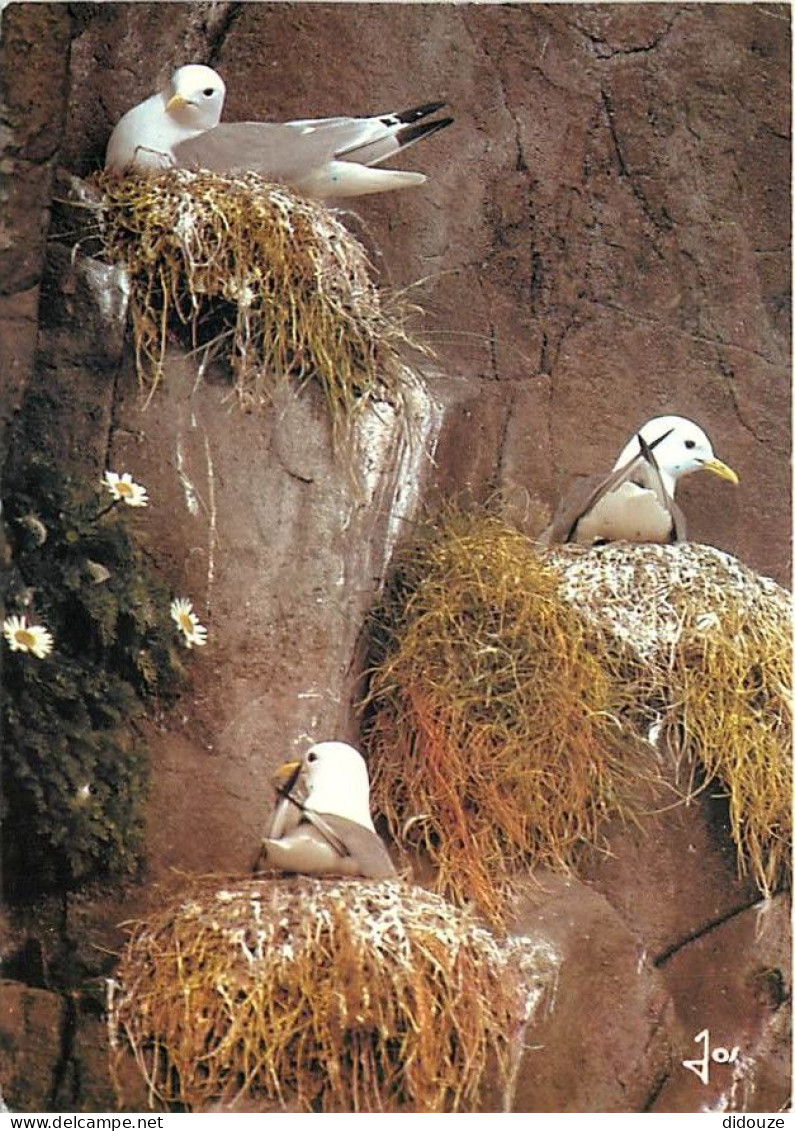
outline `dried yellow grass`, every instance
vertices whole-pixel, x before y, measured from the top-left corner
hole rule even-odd
[[[627,784],[636,737],[621,725],[622,687],[612,674],[613,657],[608,646],[561,595],[558,576],[534,551],[528,540],[497,517],[452,514],[401,552],[382,606],[373,616],[374,653],[365,724],[373,808],[386,817],[392,837],[405,850],[419,850],[434,865],[436,889],[459,902],[471,898],[492,922],[501,922],[513,873],[542,864],[569,869],[583,845],[600,846],[600,827],[607,817],[631,812]]]
[[[549,558],[561,575],[562,594],[579,608],[599,634],[609,634],[624,657],[624,679],[641,719],[660,721],[666,747],[691,768],[691,783],[683,801],[704,788],[728,798],[730,826],[740,875],[750,874],[765,897],[791,880],[792,805],[792,615],[790,595],[776,583],[755,573],[727,554],[707,546],[687,543],[673,546],[616,545],[589,552],[570,547],[556,550]],[[700,767],[701,784],[692,784]]]
[[[436,888],[457,901],[473,899],[488,918],[500,923],[513,874],[542,865],[571,868],[583,846],[603,847],[599,830],[610,815],[640,819],[633,798],[665,791],[663,759],[688,767],[688,782],[678,795],[683,804],[703,788],[726,795],[739,875],[750,873],[764,896],[787,884],[791,873],[791,603],[784,590],[719,551],[703,546],[614,545],[591,551],[571,546],[538,553],[526,538],[494,516],[450,513],[401,552],[380,609],[373,614],[373,665],[364,719],[374,807],[386,817],[391,835],[403,850],[429,858]],[[647,739],[652,723],[662,739],[654,750]]]
[[[678,693],[680,725],[669,740],[700,760],[705,776],[704,789],[719,783],[728,799],[731,831],[736,847],[739,874],[750,872],[764,896],[769,896],[789,878],[791,863],[792,824],[791,819],[792,781],[790,756],[792,735],[791,656],[789,628],[781,624],[779,631],[757,615],[748,621],[734,610],[724,610],[719,623],[707,629],[694,627],[691,619],[684,624],[671,681]]]
[[[206,887],[135,928],[118,968],[108,1010],[113,1058],[130,1046],[155,1100],[193,1110],[261,1104],[263,1109],[334,1111],[461,1111],[476,1107],[484,1075],[498,1073],[507,1107],[526,1027],[554,976],[558,960],[548,946],[521,937],[504,943],[434,894],[396,882],[243,879],[224,889]]]
[[[207,346],[229,362],[239,400],[248,407],[266,401],[275,384],[287,378],[319,381],[336,431],[372,399],[400,400],[404,368],[397,351],[409,342],[405,326],[409,307],[394,300],[388,311],[374,283],[366,252],[333,211],[250,174],[229,178],[204,171],[171,170],[145,177],[99,174],[96,181],[102,193],[101,229],[105,255],[128,270],[137,371],[141,381],[152,393],[161,379],[169,330],[178,324],[188,329],[193,347]]]

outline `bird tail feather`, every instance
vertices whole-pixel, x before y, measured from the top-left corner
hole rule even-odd
[[[398,170],[374,168],[349,161],[334,161],[318,170],[314,170],[308,177],[293,184],[296,189],[318,199],[351,197],[411,187],[424,183],[427,179],[425,174]]]

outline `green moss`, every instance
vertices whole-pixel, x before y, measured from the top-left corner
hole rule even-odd
[[[3,646],[3,848],[5,885],[9,894],[24,895],[52,888],[70,888],[90,878],[135,872],[142,848],[142,814],[149,775],[147,749],[135,725],[147,701],[168,695],[182,673],[176,638],[169,617],[169,595],[147,565],[134,537],[135,514],[123,506],[108,510],[109,496],[97,486],[74,483],[50,465],[33,462],[4,491],[6,558],[3,592],[6,615],[26,615],[31,623],[44,623],[55,639],[54,651],[43,659]]]

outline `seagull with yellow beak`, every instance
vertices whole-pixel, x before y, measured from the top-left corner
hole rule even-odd
[[[286,763],[277,770],[274,781],[279,797],[260,851],[268,866],[289,872],[313,875],[331,874],[379,879],[394,876],[396,871],[384,845],[375,830],[369,809],[369,780],[364,759],[351,745],[337,741],[325,741],[312,746],[300,761]]]
[[[661,416],[647,421],[621,451],[610,473],[591,476],[580,482],[560,505],[551,525],[540,537],[542,544],[565,543],[595,545],[616,541],[667,543],[687,541],[685,516],[673,498],[680,478],[702,469],[734,484],[738,484],[738,476],[729,466],[715,457],[710,441],[701,428],[689,419],[677,416]]]
[[[306,196],[317,199],[350,197],[419,185],[427,179],[422,173],[378,167],[381,163],[416,142],[450,125],[452,118],[430,118],[445,103],[435,102],[370,117],[340,117],[279,122],[220,122],[226,90],[222,77],[211,68],[197,63],[177,68],[166,87],[127,112],[114,128],[107,146],[105,168],[116,171],[178,168],[207,170],[225,175],[256,174],[266,180],[284,183]]]

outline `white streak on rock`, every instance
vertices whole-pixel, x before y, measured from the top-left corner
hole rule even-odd
[[[209,514],[208,543],[207,592],[206,604],[209,611],[211,604],[211,594],[215,569],[215,551],[217,543],[217,511],[215,487],[214,466],[208,433],[203,429],[203,435],[207,474]]]
[[[189,478],[184,468],[184,456],[181,438],[177,438],[175,455],[177,472],[185,495],[186,505],[191,515],[197,516],[199,512],[199,502],[197,493],[195,487]]]

